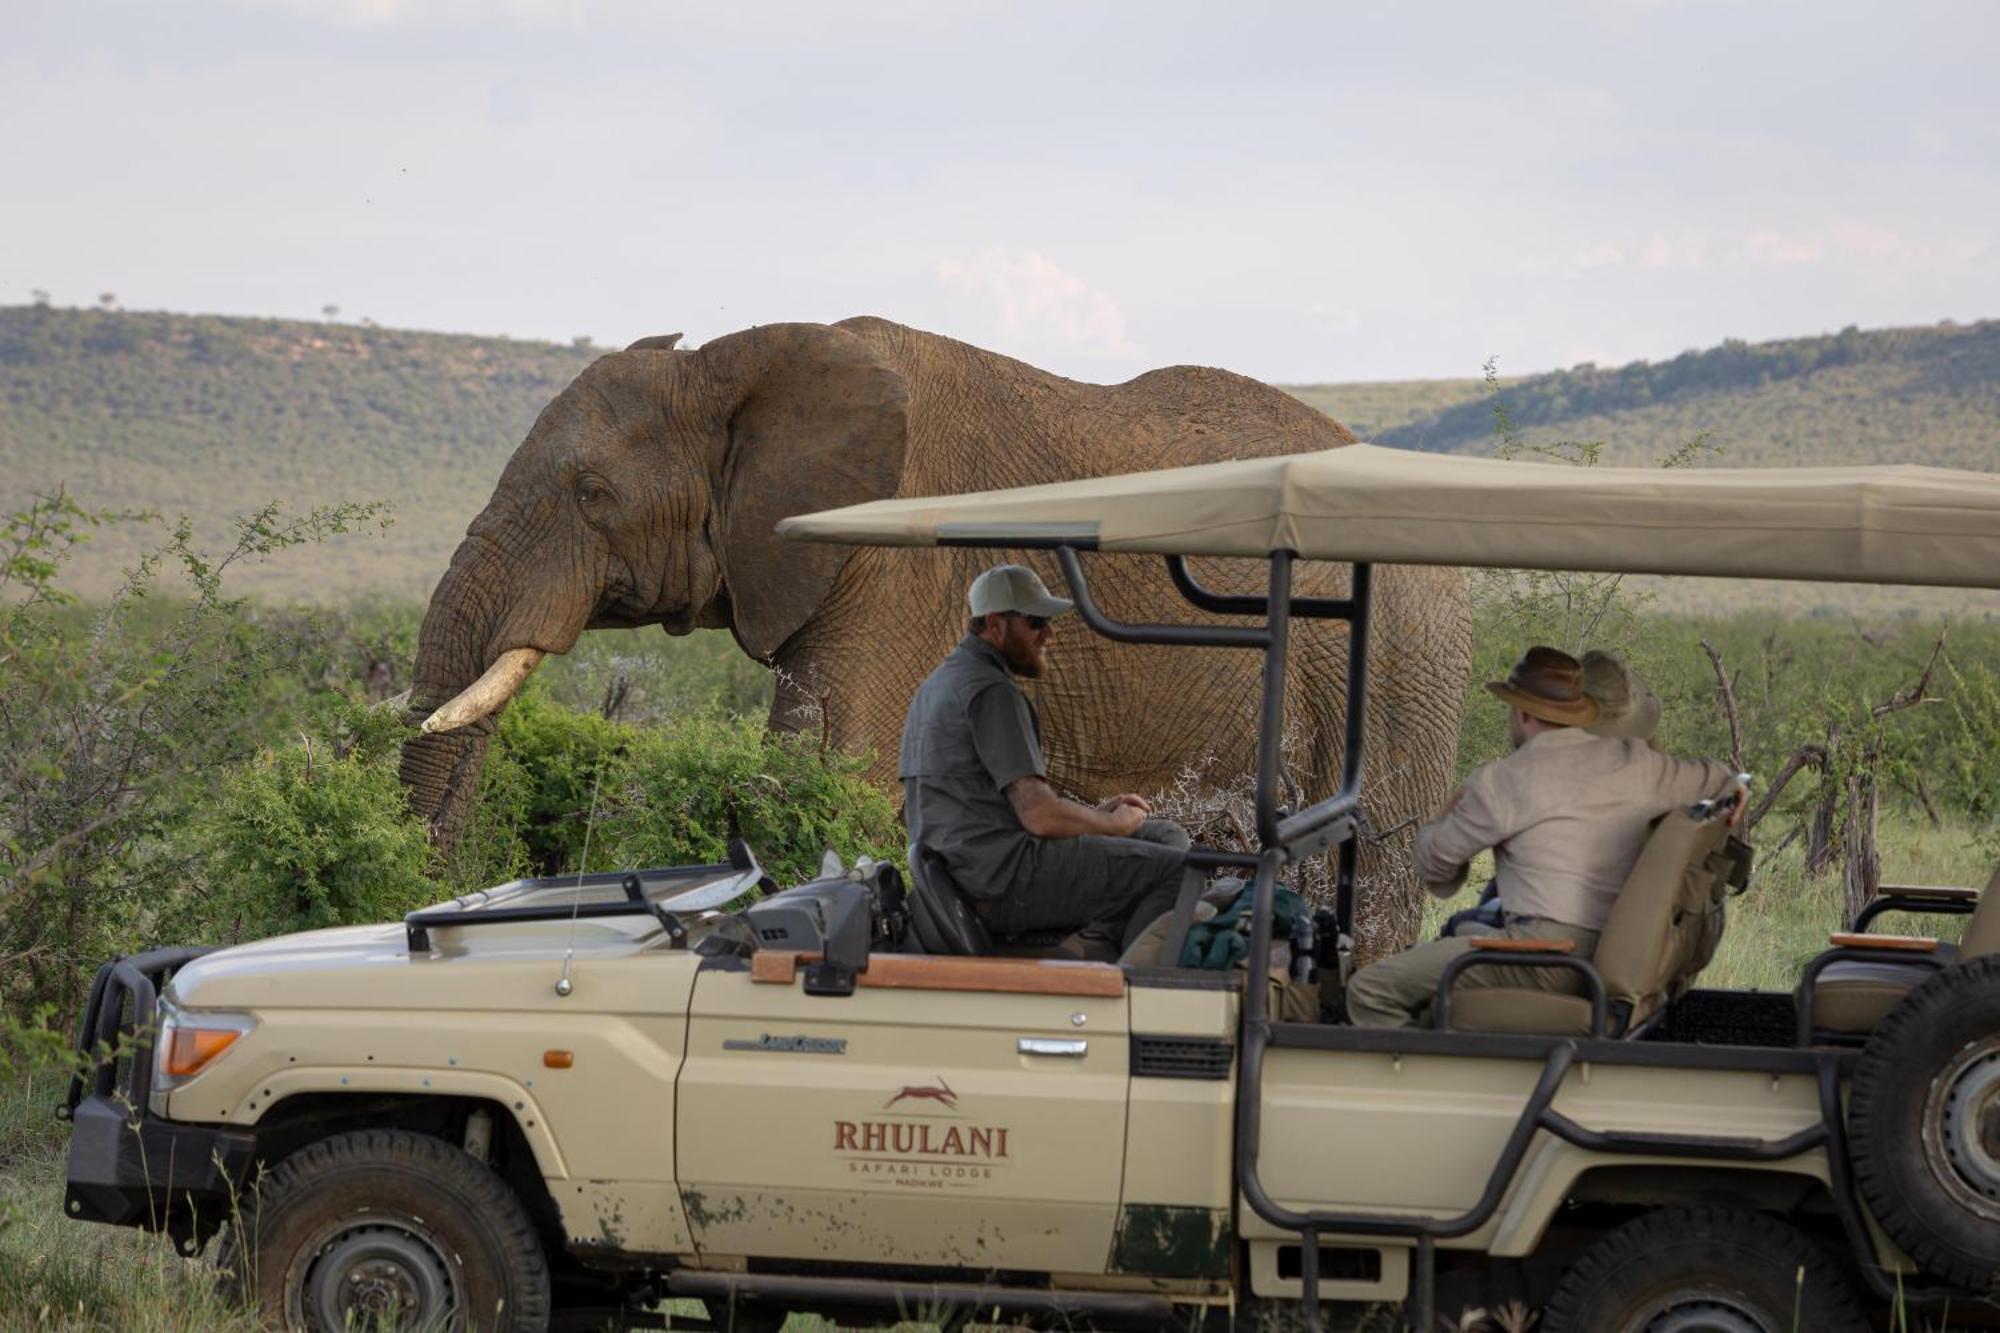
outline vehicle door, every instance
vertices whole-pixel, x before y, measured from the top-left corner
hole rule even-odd
[[[1119,1203],[1129,1068],[1127,1006],[1122,972],[1108,965],[1021,960],[875,955],[851,995],[808,994],[792,955],[757,954],[751,961],[711,959],[697,977],[678,1092],[677,1163],[685,1208],[701,1255],[914,1264],[984,1273],[999,1269],[1104,1273]]]

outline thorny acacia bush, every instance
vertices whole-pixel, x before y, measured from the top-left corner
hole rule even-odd
[[[828,843],[847,855],[897,856],[902,845],[891,803],[859,778],[859,760],[763,733],[761,671],[716,638],[670,645],[664,636],[608,635],[573,662],[554,663],[503,716],[480,787],[470,833],[449,857],[435,854],[406,810],[395,773],[404,727],[399,709],[376,707],[404,687],[420,606],[368,603],[330,610],[259,606],[223,593],[229,568],[376,519],[375,507],[342,505],[290,520],[267,508],[240,521],[236,544],[218,558],[197,549],[185,523],[172,527],[111,600],[85,607],[60,587],[66,557],[102,523],[131,516],[90,513],[60,493],[6,518],[0,536],[0,832],[0,1007],[14,1032],[34,1027],[27,1014],[68,1027],[95,966],[107,956],[170,943],[229,943],[291,930],[385,920],[419,905],[521,875],[575,872],[595,808],[591,868],[721,859],[728,836],[745,836],[777,875],[807,875]]]
[[[251,754],[309,647],[306,635],[272,632],[252,621],[242,601],[223,595],[223,575],[233,566],[339,533],[379,517],[378,506],[338,505],[289,519],[271,505],[237,521],[234,544],[219,557],[196,548],[187,522],[180,522],[130,570],[116,594],[95,609],[83,608],[57,584],[65,561],[104,522],[145,516],[92,513],[60,492],[7,516],[0,528],[0,876],[0,1006],[14,1013],[49,1000],[71,1013],[97,959],[151,934],[161,907],[181,895],[194,855],[180,832],[219,771]],[[177,575],[190,592],[169,606],[157,599],[165,574]]]

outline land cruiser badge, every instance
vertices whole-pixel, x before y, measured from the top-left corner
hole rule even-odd
[[[825,1038],[800,1035],[783,1036],[766,1033],[755,1039],[725,1039],[722,1045],[725,1050],[740,1050],[831,1055],[844,1055],[847,1043],[845,1038]]]

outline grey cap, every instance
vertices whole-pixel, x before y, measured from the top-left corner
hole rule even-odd
[[[1581,659],[1584,691],[1599,702],[1600,720],[1586,729],[1599,736],[1652,741],[1662,710],[1661,702],[1637,671],[1622,663],[1612,654],[1593,649],[1584,653]]]
[[[976,616],[1010,611],[1031,616],[1053,618],[1071,610],[1074,602],[1051,595],[1039,577],[1029,568],[1016,564],[1003,564],[987,570],[976,578],[969,589],[968,600],[971,614]]]

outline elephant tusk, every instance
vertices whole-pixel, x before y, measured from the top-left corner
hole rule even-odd
[[[524,647],[505,651],[477,681],[430,715],[421,725],[421,733],[428,734],[459,729],[494,713],[511,698],[546,655],[542,650]]]

